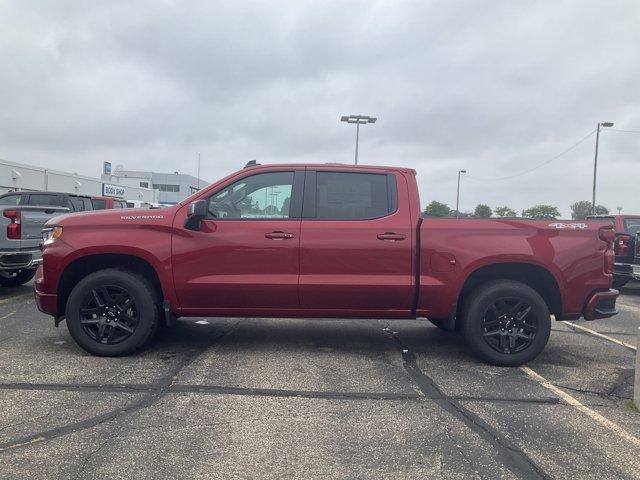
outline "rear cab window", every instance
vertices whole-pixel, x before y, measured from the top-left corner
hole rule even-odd
[[[30,194],[28,198],[27,205],[34,206],[61,206],[61,199],[60,195],[52,194]]]
[[[379,218],[392,214],[397,210],[397,189],[395,175],[391,174],[379,173],[319,171],[315,172],[307,172],[307,179],[305,183],[305,201],[303,209],[303,217],[330,220],[367,220]]]
[[[104,199],[92,199],[92,205],[94,210],[97,210],[106,209],[106,200]]]

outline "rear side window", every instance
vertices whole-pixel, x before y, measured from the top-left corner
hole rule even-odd
[[[397,203],[397,192],[395,186],[395,180],[394,175],[344,172],[316,172],[316,219],[371,219],[385,216],[395,211]]]
[[[1,197],[0,198],[0,205],[19,205],[20,203],[21,195],[15,194],[13,195],[8,195]]]
[[[123,201],[117,200],[115,201],[114,202],[114,208],[119,209],[126,208],[126,203]]]
[[[106,209],[106,200],[102,199],[92,199],[92,203],[94,211],[95,210]]]
[[[28,200],[28,205],[35,206],[60,206],[60,199],[59,195],[35,194],[30,194]]]

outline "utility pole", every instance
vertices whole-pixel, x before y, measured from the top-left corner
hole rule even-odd
[[[201,156],[199,152],[198,155],[198,159],[197,178],[197,187],[199,191],[200,189],[200,174]]]
[[[595,146],[594,165],[593,176],[592,199],[592,214],[595,215],[596,213],[596,191],[597,169],[598,152],[599,142],[599,137],[600,131],[602,127],[611,127],[615,124],[612,122],[600,122],[597,124],[596,141]]]
[[[467,174],[466,170],[459,170],[458,173],[457,185],[456,204],[456,219],[460,218],[459,217],[459,204],[460,184],[461,174]]]
[[[358,157],[359,135],[359,128],[360,124],[375,123],[377,119],[376,117],[373,117],[361,115],[350,115],[341,117],[341,122],[351,123],[351,124],[355,123],[357,125],[356,132],[355,158],[355,164],[358,165]]]

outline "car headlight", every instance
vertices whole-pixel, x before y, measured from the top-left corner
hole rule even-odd
[[[45,246],[52,244],[55,240],[61,237],[62,233],[62,226],[56,226],[55,227],[43,229],[42,234],[43,240],[42,244]]]

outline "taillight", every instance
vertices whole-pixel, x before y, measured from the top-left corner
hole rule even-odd
[[[632,236],[625,234],[621,234],[616,237],[614,248],[615,255],[621,256],[625,256],[629,255],[632,241]]]
[[[598,235],[601,240],[607,243],[607,248],[604,254],[604,274],[613,274],[615,258],[614,257],[614,249],[615,233],[612,224],[608,226],[602,227],[598,230]]]
[[[21,239],[21,218],[19,210],[5,210],[2,215],[12,221],[7,226],[7,239]]]

